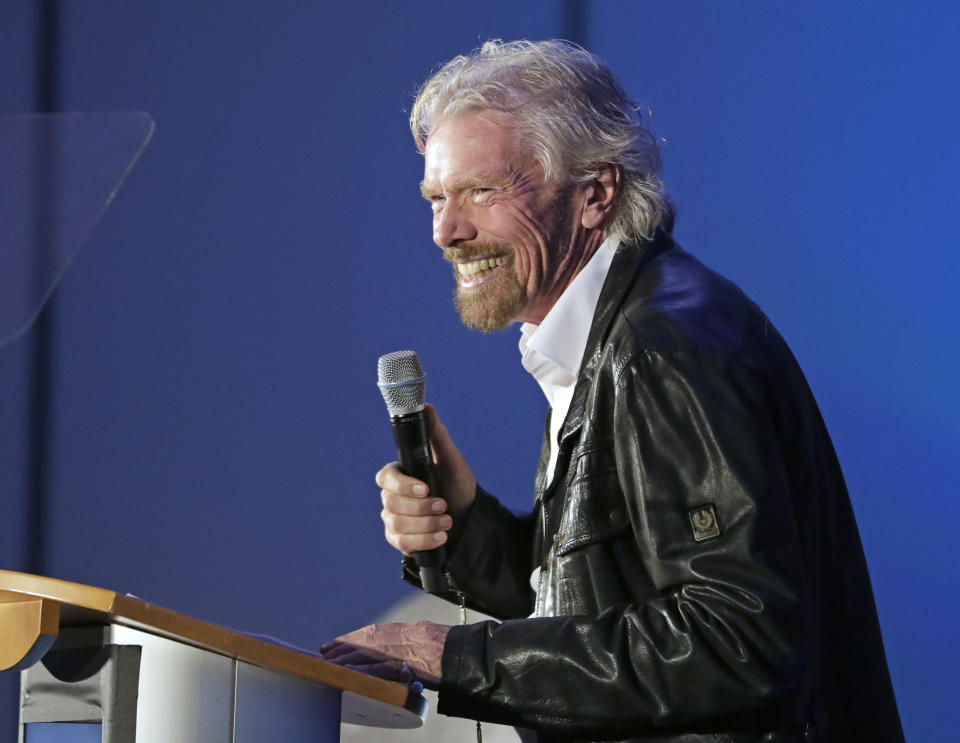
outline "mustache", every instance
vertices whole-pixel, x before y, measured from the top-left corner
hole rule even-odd
[[[507,254],[512,253],[514,249],[510,242],[503,240],[499,241],[491,241],[464,243],[454,247],[443,247],[443,258],[450,262],[454,262]]]

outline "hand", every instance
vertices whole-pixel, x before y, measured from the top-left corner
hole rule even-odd
[[[442,674],[442,656],[445,640],[450,627],[427,621],[409,623],[391,623],[371,625],[339,637],[319,648],[324,660],[389,680],[404,682],[419,680],[429,687],[435,688],[439,685]]]
[[[378,472],[375,479],[380,488],[383,507],[381,517],[384,523],[386,541],[407,556],[417,551],[433,549],[446,542],[454,521],[465,513],[473,503],[476,493],[476,481],[469,467],[457,449],[433,407],[427,404],[426,410],[429,433],[434,456],[437,483],[443,494],[444,499],[429,493],[426,484],[401,472],[395,462],[387,465]]]

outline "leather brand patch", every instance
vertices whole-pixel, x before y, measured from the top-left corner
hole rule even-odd
[[[721,532],[717,515],[716,507],[712,504],[707,504],[690,510],[688,514],[694,538],[698,542],[719,536]]]

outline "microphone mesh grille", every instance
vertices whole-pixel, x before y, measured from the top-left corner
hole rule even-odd
[[[419,359],[415,351],[405,350],[382,355],[378,361],[378,385],[391,416],[401,415],[421,410],[425,399],[425,382],[423,370]]]

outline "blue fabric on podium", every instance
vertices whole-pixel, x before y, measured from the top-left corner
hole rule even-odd
[[[25,743],[102,743],[102,723],[49,722],[47,723],[26,723],[24,739]]]

